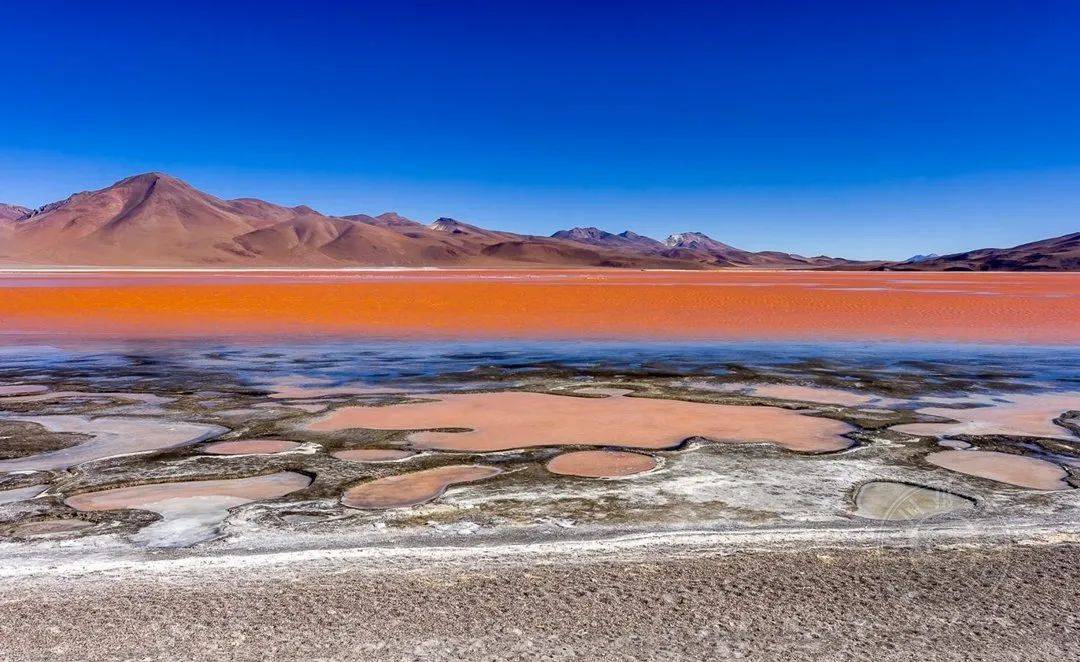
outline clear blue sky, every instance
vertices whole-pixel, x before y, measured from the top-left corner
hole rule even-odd
[[[34,206],[150,169],[167,171],[222,197],[256,196],[336,214],[395,210],[422,221],[445,215],[503,229],[543,234],[574,225],[596,225],[616,232],[626,228],[657,236],[695,228],[739,247],[886,258],[1016,243],[1080,230],[1080,2],[712,2],[706,3],[412,2],[6,2],[0,10],[0,200]]]

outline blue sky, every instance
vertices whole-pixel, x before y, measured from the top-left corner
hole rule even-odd
[[[43,2],[0,7],[0,90],[0,200],[35,206],[148,169],[167,171],[222,197],[255,196],[337,214],[394,210],[425,222],[443,214],[507,230],[544,234],[576,224],[656,235],[696,229],[743,248],[888,258],[1017,243],[1080,230],[1080,3],[1029,2],[393,3],[198,3]]]

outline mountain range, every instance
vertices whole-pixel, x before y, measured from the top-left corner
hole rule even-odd
[[[1008,249],[988,249],[947,256],[924,256],[904,262],[857,261],[825,256],[808,257],[777,251],[750,251],[730,246],[699,232],[675,233],[662,242],[627,230],[617,235],[591,226],[563,230],[546,237],[491,230],[450,218],[441,218],[428,225],[392,213],[329,216],[306,206],[285,207],[253,198],[223,200],[200,191],[178,179],[162,173],[147,173],[124,179],[107,188],[79,193],[36,209],[0,203],[0,265],[18,266],[203,267],[207,268],[421,266],[454,267],[604,267],[691,269],[744,268],[787,269],[1049,270],[1080,269],[1080,233]]]

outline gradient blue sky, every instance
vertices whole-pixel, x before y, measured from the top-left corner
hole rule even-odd
[[[739,247],[865,258],[1009,245],[1080,230],[1080,2],[582,2],[176,3],[7,2],[0,10],[0,201],[36,206],[140,171],[163,170],[221,197],[255,196],[336,214],[393,210],[425,222],[446,215],[502,229],[541,234],[580,224],[661,236],[696,229]]]

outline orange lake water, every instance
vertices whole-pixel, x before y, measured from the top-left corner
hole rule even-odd
[[[238,273],[0,273],[0,310],[4,311],[1,331],[11,334],[69,334],[130,337],[325,334],[407,337],[526,338],[586,337],[591,338],[867,339],[1075,344],[1080,341],[1080,274],[1071,273],[698,272],[494,270],[490,271],[250,272]]]

